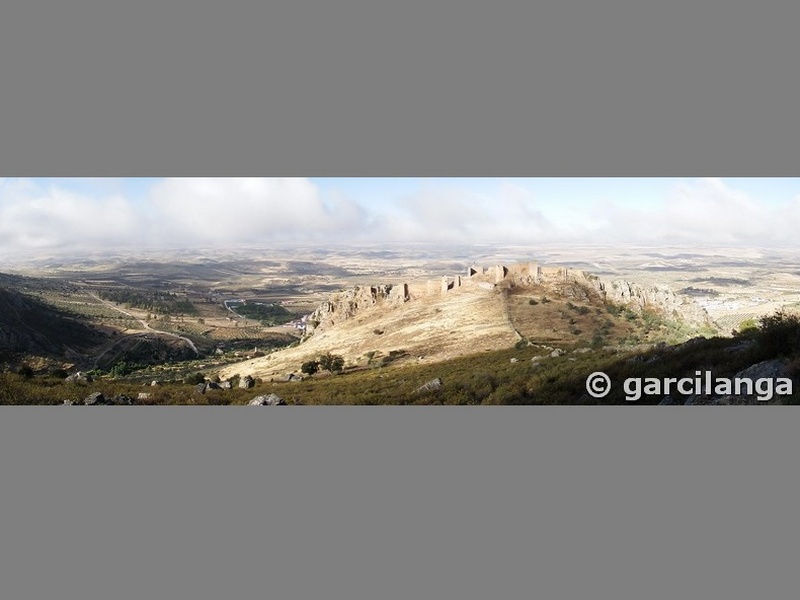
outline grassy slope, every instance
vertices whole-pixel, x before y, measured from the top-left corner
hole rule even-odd
[[[666,346],[647,350],[624,350],[576,351],[555,358],[541,348],[533,346],[480,353],[436,364],[412,364],[396,367],[379,367],[351,371],[338,375],[320,374],[304,381],[279,383],[259,382],[250,390],[211,391],[200,395],[190,383],[169,383],[153,388],[120,380],[103,380],[86,385],[70,384],[48,377],[25,378],[15,374],[0,374],[0,403],[60,404],[65,399],[80,401],[95,390],[108,395],[125,394],[135,398],[142,391],[153,394],[144,404],[245,404],[256,395],[276,393],[290,404],[444,404],[462,405],[481,404],[628,404],[619,385],[601,403],[585,395],[585,377],[594,371],[606,371],[616,383],[628,377],[673,377],[692,376],[697,368],[711,368],[717,376],[730,376],[756,362],[781,355],[797,359],[800,344],[789,347],[788,352],[768,344],[758,343],[748,350],[737,352],[729,351],[742,340],[734,338],[710,338],[675,347]],[[444,382],[440,390],[424,393],[416,391],[420,386],[438,376]],[[662,396],[642,398],[636,405],[657,404]],[[783,403],[799,403],[796,392],[794,397],[785,399]]]

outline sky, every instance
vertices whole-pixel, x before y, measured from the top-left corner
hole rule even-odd
[[[772,246],[798,247],[800,216],[800,178],[71,178],[0,178],[0,255],[74,254],[107,249],[153,249],[353,243],[510,244],[630,244],[660,246]]]

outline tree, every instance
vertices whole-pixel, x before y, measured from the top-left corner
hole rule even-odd
[[[308,361],[303,363],[301,367],[301,372],[310,376],[311,376],[318,372],[321,364],[317,361],[311,360],[313,361]]]
[[[331,372],[332,373],[337,373],[342,371],[344,366],[344,358],[339,355],[333,355],[329,352],[324,355],[320,356],[319,364],[322,368]]]

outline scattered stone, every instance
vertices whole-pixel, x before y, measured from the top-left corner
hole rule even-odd
[[[155,387],[160,385],[160,382],[153,380],[150,385],[151,387]]]
[[[554,358],[562,356],[562,355],[566,353],[562,350],[560,349],[556,349],[551,352],[550,357]]]
[[[425,393],[435,391],[440,389],[443,384],[442,379],[438,377],[434,379],[427,382],[421,386],[415,391],[418,393]]]
[[[65,380],[66,382],[86,384],[86,383],[90,383],[93,381],[92,377],[83,373],[79,371],[69,376]]]
[[[138,400],[145,400],[150,399],[151,395],[152,394],[148,393],[140,392],[137,397]]]
[[[100,392],[94,392],[84,399],[84,404],[88,406],[95,405],[104,405],[108,403],[104,395]]]
[[[276,394],[272,393],[268,395],[259,395],[252,399],[249,403],[250,406],[269,406],[286,405],[286,402]]]
[[[249,389],[254,387],[255,383],[254,379],[248,375],[240,379],[239,386],[240,389]]]
[[[517,363],[518,361],[518,359],[516,358],[511,358],[510,361],[510,363]]]
[[[71,400],[67,399],[65,399],[62,404],[62,405],[71,406],[75,404],[75,402]]]
[[[206,390],[221,390],[222,386],[218,383],[214,382],[208,382],[206,385]]]
[[[230,381],[224,381],[219,384],[221,389],[229,390],[232,389],[232,385]]]
[[[200,383],[195,386],[197,392],[202,393],[200,394],[205,394],[206,390],[206,383]]]

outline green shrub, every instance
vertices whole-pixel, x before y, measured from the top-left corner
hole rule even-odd
[[[740,323],[738,328],[738,332],[742,334],[749,332],[756,332],[759,328],[758,322],[753,318],[749,318],[744,320]]]
[[[310,376],[312,376],[319,371],[320,363],[313,360],[305,362],[301,365],[301,372]]]
[[[319,366],[324,369],[332,373],[340,373],[344,367],[344,358],[339,355],[334,355],[330,353],[327,353],[319,357]]]
[[[760,349],[769,357],[787,355],[800,351],[800,317],[779,310],[773,315],[761,317],[759,331],[757,335],[757,342]]]
[[[202,383],[204,383],[206,379],[204,374],[200,372],[195,372],[197,373],[192,374],[187,377],[185,381],[189,384],[196,385]]]

